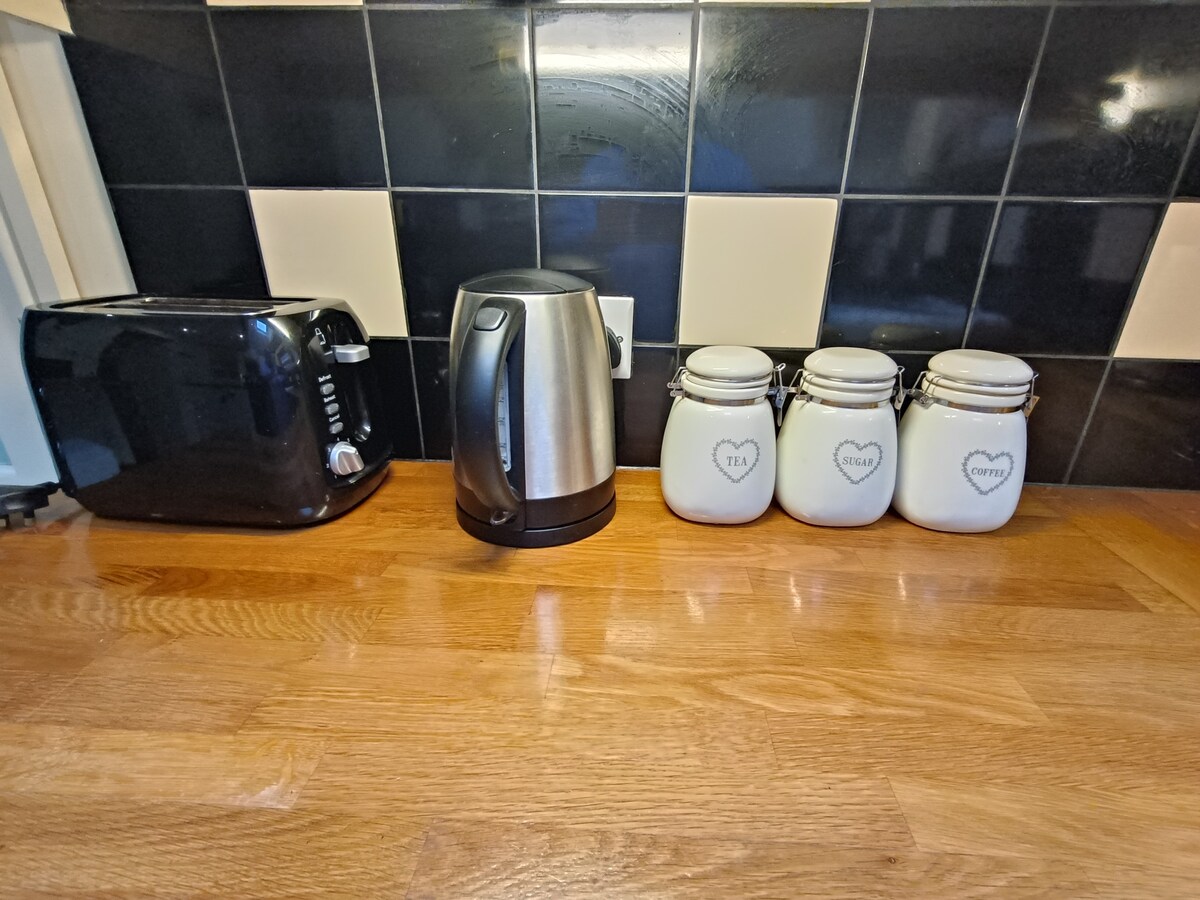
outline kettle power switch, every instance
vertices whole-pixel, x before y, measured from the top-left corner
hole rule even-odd
[[[334,358],[337,363],[356,363],[364,361],[368,359],[370,354],[369,349],[366,345],[358,344],[342,344],[333,346]]]
[[[337,476],[348,476],[363,470],[364,463],[357,449],[347,441],[339,441],[329,448],[328,459],[329,467]]]
[[[483,331],[495,331],[502,325],[507,317],[506,311],[496,307],[481,307],[476,314],[473,323],[473,329]]]

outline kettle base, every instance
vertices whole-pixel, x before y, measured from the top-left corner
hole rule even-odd
[[[616,506],[615,495],[606,506],[588,518],[567,525],[537,529],[515,530],[482,522],[469,515],[456,503],[457,522],[470,535],[482,541],[498,545],[521,548],[541,548],[563,545],[584,539],[600,531],[614,518]]]

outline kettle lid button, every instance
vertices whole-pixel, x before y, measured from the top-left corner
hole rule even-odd
[[[484,331],[494,331],[502,325],[507,317],[507,312],[501,308],[484,306],[477,311],[473,321],[473,329]]]

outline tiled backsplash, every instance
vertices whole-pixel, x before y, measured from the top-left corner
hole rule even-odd
[[[912,379],[934,352],[963,345],[1016,353],[1039,370],[1042,401],[1031,420],[1030,481],[1200,488],[1200,202],[1200,148],[1200,5],[964,2],[780,3],[261,3],[69,0],[76,36],[63,41],[139,290],[341,296],[351,301],[373,335],[398,457],[448,458],[447,338],[457,283],[491,269],[540,265],[579,273],[603,290],[637,297],[633,377],[615,383],[619,463],[655,466],[669,402],[665,385],[690,346],[717,342],[758,345],[791,368],[814,346],[857,344],[891,352]]]

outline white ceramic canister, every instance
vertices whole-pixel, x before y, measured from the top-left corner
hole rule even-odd
[[[675,399],[668,418],[661,451],[661,486],[666,502],[678,516],[699,522],[727,524],[748,523],[761,515],[770,504],[775,482],[776,448],[772,377],[775,370],[769,356],[754,348],[734,346],[712,346],[692,352],[669,386]]]
[[[935,355],[909,395],[914,399],[905,410],[899,426],[899,457],[894,506],[901,515],[918,525],[935,530],[972,533],[996,530],[1009,520],[1017,507],[1023,483],[1027,448],[1026,419],[1038,399],[1033,393],[1036,374],[1024,360],[985,350],[950,350]]]
[[[820,349],[808,356],[793,382],[796,395],[784,419],[778,442],[776,497],[787,513],[808,524],[831,526],[861,526],[876,521],[891,504],[895,481],[897,440],[895,406],[899,397],[897,364],[883,353],[868,349],[833,347]]]

